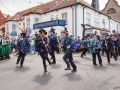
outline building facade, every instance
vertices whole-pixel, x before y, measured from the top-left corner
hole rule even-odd
[[[111,33],[111,30],[115,29],[116,30],[119,32],[120,32],[120,20],[113,18],[110,16],[97,10],[94,8],[89,4],[83,0],[76,0],[77,2],[76,9],[75,6],[75,0],[67,0],[63,1],[59,0],[55,0],[48,3],[31,8],[23,11],[19,12],[10,19],[5,22],[6,31],[6,35],[10,35],[11,37],[15,37],[21,32],[20,28],[21,29],[25,30],[27,27],[28,31],[28,34],[34,36],[35,32],[38,31],[39,27],[43,27],[48,33],[49,36],[51,27],[54,27],[56,30],[57,35],[62,37],[62,36],[61,32],[64,30],[65,26],[69,32],[69,35],[74,35],[75,37],[75,33],[77,34],[76,36],[80,36],[80,38],[82,38],[88,33],[94,33],[96,30],[101,37],[103,33]],[[61,20],[62,22],[62,24],[51,24],[56,22],[54,21],[57,20]],[[75,22],[77,22],[77,25],[75,25]],[[38,28],[36,27],[35,29],[36,24],[38,27]],[[57,2],[53,4],[52,2]],[[75,17],[76,15],[76,19]]]

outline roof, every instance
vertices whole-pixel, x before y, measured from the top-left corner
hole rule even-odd
[[[120,7],[117,2],[116,0],[108,0],[108,1],[105,7],[101,12],[109,16],[118,20],[120,20]],[[107,14],[109,13],[107,13],[109,9],[110,9],[113,8],[116,10],[116,13]]]
[[[0,30],[4,28],[5,28],[5,24],[1,25],[0,26]]]
[[[7,14],[5,14],[3,13],[4,18],[7,18]]]
[[[67,0],[63,1],[58,5],[55,7],[49,10],[51,11],[65,7],[73,5],[75,5],[75,0],[68,0],[70,1]],[[78,3],[82,4],[91,8],[94,8],[92,6],[83,0],[77,0],[77,4]]]
[[[15,14],[11,19],[16,19],[17,20],[22,19],[23,16],[30,13],[36,13],[40,14],[44,13],[58,9],[63,8],[67,6],[75,5],[75,0],[67,0],[63,1],[59,0],[55,0],[48,2],[48,3],[36,6],[22,11]],[[94,8],[92,6],[83,0],[77,0],[77,3],[79,3],[87,6],[91,8]],[[53,1],[54,3],[55,4],[52,3]]]

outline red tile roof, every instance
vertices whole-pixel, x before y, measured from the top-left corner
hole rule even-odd
[[[69,5],[74,5],[75,4],[75,0],[66,0],[62,2],[60,1],[62,0],[55,0],[48,2],[48,3],[36,6],[22,11],[15,14],[11,19],[17,19],[15,20],[19,19],[17,20],[22,19],[23,15],[30,13],[43,13],[51,11],[62,8],[62,7],[71,6]],[[83,0],[77,0],[77,3],[79,3],[87,6],[92,8],[92,6]],[[52,3],[53,1],[54,3],[55,4]]]
[[[5,24],[1,25],[0,24],[0,29],[1,31],[4,27],[5,29]]]

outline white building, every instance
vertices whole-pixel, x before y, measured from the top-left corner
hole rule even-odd
[[[75,32],[76,34],[76,36],[80,36],[82,39],[83,35],[85,29],[85,35],[88,33],[94,33],[94,31],[97,31],[99,35],[102,35],[104,33],[109,33],[111,32],[111,28],[116,30],[117,28],[120,33],[120,21],[113,18],[109,16],[97,11],[89,4],[83,0],[77,0],[77,12],[76,10],[77,15],[76,16],[77,24],[75,25],[75,0],[67,0],[63,1],[59,0],[54,0],[55,1],[54,5],[51,0],[51,2],[34,7],[23,11],[19,12],[10,19],[5,22],[6,35],[8,34],[12,37],[17,36],[14,34],[18,33],[17,34],[21,33],[21,31],[19,28],[23,29],[23,30],[27,28],[32,30],[30,34],[34,36],[35,32],[36,31],[41,28],[34,29],[36,27],[42,27],[48,32],[48,36],[50,34],[50,30],[53,25],[52,23],[55,23],[54,19],[55,20],[61,20],[65,21],[65,26],[63,21],[61,26],[59,22],[59,25],[55,24],[54,28],[56,29],[56,34],[57,32],[58,36],[61,36],[61,32],[65,29],[63,28],[66,27],[69,33],[69,35],[75,35]],[[77,29],[74,27],[77,26]],[[76,30],[78,31],[76,32],[75,30]],[[52,22],[47,22],[50,21]],[[55,2],[57,1],[57,3]],[[11,34],[12,32],[12,36]],[[34,25],[34,28],[33,27]]]

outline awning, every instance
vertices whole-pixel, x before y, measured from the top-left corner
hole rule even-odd
[[[55,26],[65,26],[65,21],[61,20],[55,20],[46,22],[40,23],[38,23],[33,25],[33,29],[37,29],[42,28]]]
[[[85,24],[87,25],[84,25],[91,28],[84,28],[87,30],[95,29],[104,31],[108,32],[112,32],[109,30],[105,29],[93,26]]]

